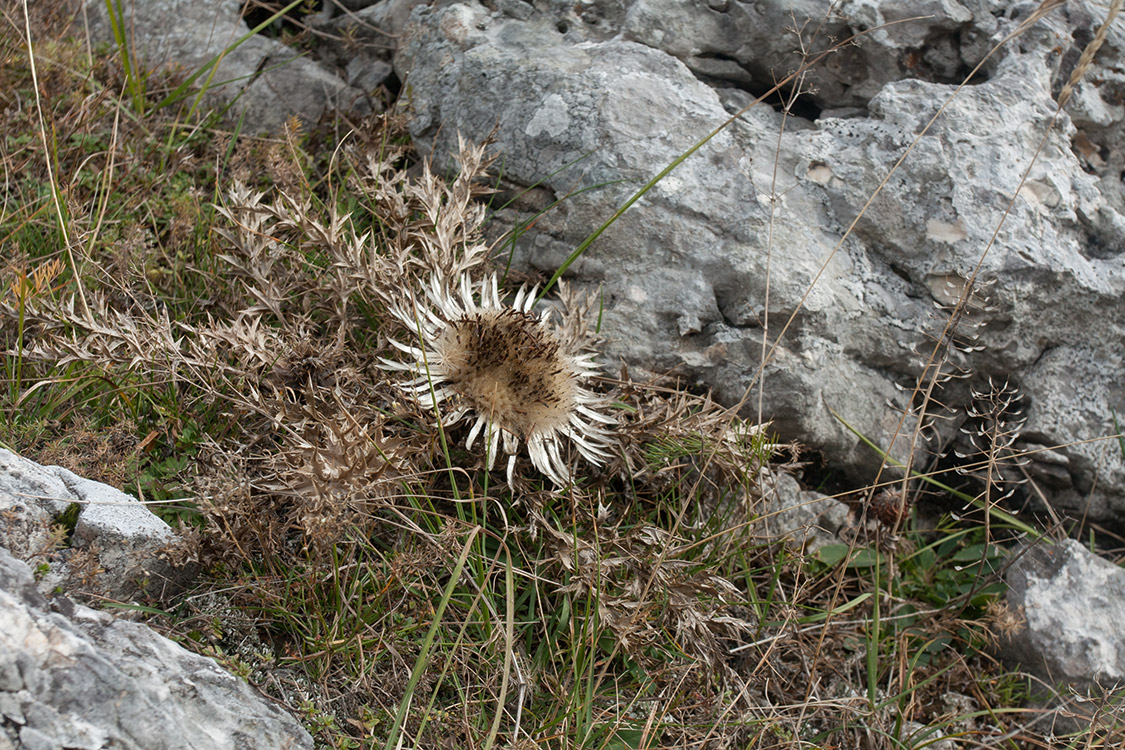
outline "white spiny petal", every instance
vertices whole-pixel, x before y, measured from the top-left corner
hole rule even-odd
[[[407,305],[388,305],[388,312],[419,340],[415,346],[391,339],[391,347],[403,355],[402,361],[379,358],[380,368],[409,375],[398,387],[423,407],[434,410],[442,423],[450,427],[471,416],[465,447],[470,451],[482,436],[485,443],[485,463],[491,471],[501,450],[508,455],[506,475],[511,484],[521,443],[525,442],[533,465],[558,487],[570,482],[571,472],[565,459],[564,440],[573,443],[576,455],[597,466],[611,456],[612,435],[608,429],[618,421],[605,413],[606,399],[581,386],[601,372],[593,354],[559,352],[557,360],[538,361],[539,370],[520,370],[527,358],[504,353],[480,355],[474,350],[483,326],[493,326],[492,342],[509,340],[508,334],[496,326],[514,325],[512,338],[539,337],[553,344],[562,341],[553,321],[558,312],[539,315],[532,314],[539,286],[519,288],[509,309],[520,314],[512,317],[501,315],[508,306],[501,302],[498,277],[493,274],[474,283],[466,273],[454,279],[435,272]],[[504,372],[519,373],[526,384],[531,376],[532,390],[514,391],[505,379]],[[467,363],[482,362],[500,375],[466,373]],[[532,400],[526,409],[519,402],[528,398]]]
[[[413,346],[401,343],[393,339],[388,339],[388,343],[392,345],[395,348],[409,355],[416,360],[420,360],[423,358],[424,354],[423,350]]]
[[[432,337],[436,333],[444,328],[446,321],[441,318],[431,309],[427,307],[421,311],[425,317],[428,325],[425,326],[427,335]]]
[[[561,479],[552,464],[551,457],[548,451],[547,444],[540,435],[533,435],[529,441],[529,454],[533,464],[538,470],[545,474],[557,485],[565,484]]]
[[[604,424],[615,424],[616,420],[613,418],[599,413],[589,408],[582,403],[580,402],[575,404],[575,410],[588,418]]]
[[[525,305],[522,311],[529,314],[535,303],[535,301],[538,291],[538,285],[535,285],[528,294],[526,298]],[[518,303],[515,307],[519,308]]]
[[[431,381],[424,379],[416,385],[406,385],[400,386],[405,390],[412,393],[417,396],[428,395],[432,392],[438,397],[438,401],[442,400],[448,393],[448,389],[444,388],[435,388]]]
[[[560,484],[565,484],[568,474],[565,462],[562,458],[559,451],[559,444],[558,440],[553,439],[546,441],[546,446],[552,468],[556,470],[556,476],[564,479]]]
[[[570,437],[575,446],[584,457],[592,463],[600,463],[599,459],[606,459],[612,455],[574,434],[571,434]]]
[[[469,435],[466,442],[466,449],[471,450],[472,446],[480,432],[481,429],[488,420],[486,416],[482,414],[478,417],[470,431]]]
[[[490,418],[488,425],[488,430],[489,444],[493,452],[498,451],[501,445],[501,426],[494,418]]]
[[[494,467],[497,455],[499,451],[498,438],[499,427],[493,422],[489,422],[488,427],[488,439],[486,447],[487,467],[490,472]]]
[[[416,367],[416,363],[412,362],[408,363],[401,363],[381,357],[379,357],[380,365],[380,369],[395,371],[413,371]]]
[[[469,277],[466,275],[461,278],[461,294],[467,311],[475,308],[476,304],[474,301],[472,289]]]
[[[462,420],[463,418],[472,413],[472,409],[466,405],[461,405],[454,408],[454,409],[445,419],[445,425],[454,425]]]

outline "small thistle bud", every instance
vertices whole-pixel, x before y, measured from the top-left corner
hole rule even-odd
[[[392,306],[389,312],[418,336],[417,347],[392,340],[390,344],[410,357],[406,362],[382,359],[383,369],[408,372],[415,377],[400,386],[425,407],[437,411],[447,402],[452,406],[443,417],[443,424],[452,425],[471,415],[476,416],[465,443],[470,450],[479,437],[484,437],[488,469],[493,467],[499,446],[510,456],[506,473],[511,484],[519,444],[526,441],[533,465],[560,487],[571,477],[563,453],[563,439],[567,437],[581,455],[595,465],[603,463],[610,440],[607,428],[615,420],[599,411],[605,401],[583,386],[585,382],[599,371],[590,354],[569,353],[545,319],[532,312],[536,290],[520,289],[511,307],[501,304],[495,276],[483,280],[476,289],[467,276],[462,276],[458,294],[448,293],[435,275],[425,293],[426,300],[414,300],[414,309]]]
[[[905,503],[899,493],[893,491],[885,490],[876,494],[870,499],[867,510],[870,517],[878,521],[882,526],[890,528],[897,528],[907,521],[913,508],[908,499]]]

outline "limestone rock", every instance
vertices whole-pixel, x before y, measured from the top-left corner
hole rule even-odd
[[[839,419],[901,459],[920,456],[909,393],[932,379],[931,352],[947,374],[969,374],[970,380],[947,382],[933,395],[950,409],[931,429],[943,443],[971,451],[960,432],[974,388],[1009,378],[1022,389],[1027,422],[1012,450],[1058,445],[1050,454],[1032,454],[1027,471],[1054,507],[1094,520],[1125,522],[1125,466],[1113,434],[1112,415],[1125,413],[1125,346],[1122,160],[1125,27],[1117,23],[1070,107],[1055,119],[1057,96],[1105,12],[1100,5],[1078,2],[1053,11],[989,57],[990,48],[1018,29],[1039,4],[964,3],[936,0],[910,8],[926,18],[880,27],[808,71],[805,95],[786,120],[772,106],[756,106],[698,150],[639,200],[569,268],[576,285],[603,293],[609,359],[624,359],[636,374],[671,371],[729,404],[754,403],[763,388],[764,415],[783,436],[817,448],[861,483],[871,481],[881,461]],[[516,205],[496,215],[501,229],[535,219],[509,251],[516,269],[548,277],[647,180],[799,64],[802,49],[811,54],[864,29],[902,19],[901,4],[871,0],[841,3],[828,19],[820,3],[645,0],[481,4],[442,0],[416,9],[395,60],[415,141],[441,161],[455,152],[458,134],[480,141],[493,131],[513,196],[532,185],[556,206],[539,218]],[[980,74],[958,92],[961,77],[984,60]],[[962,297],[967,309],[949,317]],[[763,349],[771,355],[760,376]]]
[[[391,80],[394,71],[391,62],[393,52],[414,7],[426,0],[382,0],[378,2],[352,3],[355,7],[327,5],[325,11],[332,11],[314,23],[315,28],[324,32],[324,38],[317,50],[320,57],[333,59],[337,68],[343,71],[348,84],[370,95],[376,92],[380,86],[389,83],[388,88],[393,90],[396,86]]]
[[[0,447],[0,530],[4,531],[0,539],[0,545],[13,552],[25,561],[49,552],[54,544],[50,526],[76,499],[61,478],[52,471]]]
[[[281,43],[261,35],[253,35],[241,16],[242,3],[235,0],[129,0],[123,3],[125,24],[133,47],[128,51],[144,70],[164,66],[177,66],[189,74],[195,73],[221,53],[222,57],[213,73],[207,72],[196,81],[196,87],[208,84],[209,95],[230,104],[233,117],[245,116],[244,129],[250,133],[278,131],[291,116],[298,116],[307,125],[314,124],[330,109],[363,114],[372,110],[373,104],[363,92],[348,85],[332,72]],[[115,43],[112,25],[103,0],[87,0],[85,9],[90,21],[91,36],[95,42]]]
[[[826,545],[839,542],[838,533],[848,522],[849,509],[843,503],[811,490],[802,490],[796,479],[790,474],[779,472],[767,478],[764,484],[764,505],[762,510],[764,534],[772,538],[787,538],[796,548],[810,553]]]
[[[340,32],[352,38],[392,53],[396,47],[396,43],[403,33],[414,7],[425,4],[428,0],[382,0],[378,2],[365,2],[364,7],[337,16],[335,22]]]
[[[1005,575],[1009,589],[1007,600],[1011,611],[1021,613],[1025,621],[1023,626],[1008,635],[1003,642],[1003,655],[1051,683],[1063,682],[1086,686],[1097,684],[1104,687],[1125,682],[1125,634],[1120,626],[1125,620],[1125,570],[1094,554],[1073,539],[1053,546],[1034,546],[1016,560]]]
[[[0,747],[100,749],[107,747],[141,750],[148,748],[262,750],[313,748],[311,737],[295,720],[210,660],[193,654],[142,625],[120,620],[59,597],[48,600],[37,591],[31,570],[0,547]]]
[[[191,571],[173,567],[161,554],[178,539],[170,527],[133,497],[106,485],[82,478],[61,467],[44,467],[0,448],[0,545],[21,559],[39,567],[39,586],[45,593],[60,588],[127,601],[146,588],[151,594],[181,584]],[[73,529],[61,528],[65,513],[73,515]]]

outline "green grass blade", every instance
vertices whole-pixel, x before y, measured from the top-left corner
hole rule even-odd
[[[515,617],[515,587],[512,563],[510,553],[506,551],[505,576],[505,629],[504,633],[505,649],[504,665],[499,695],[497,699],[497,709],[488,736],[484,745],[484,750],[490,750],[494,745],[499,728],[504,712],[512,664],[515,635],[514,631]]]
[[[156,109],[161,109],[177,102],[185,98],[188,90],[199,78],[206,74],[207,78],[192,104],[191,113],[196,110],[202,97],[211,86],[213,77],[217,71],[219,64],[225,56],[259,33],[271,24],[305,1],[306,0],[294,0],[282,8],[238,39],[230,46],[224,49],[201,66],[156,105]]]
[[[1010,514],[993,506],[988,505],[979,499],[958,490],[932,477],[909,469],[909,475],[913,478],[922,480],[986,512],[991,516],[1026,533],[1036,540],[1050,541],[1045,535],[1033,527]],[[836,412],[829,408],[831,414],[862,441],[889,463],[898,468],[906,469],[904,464],[891,456],[867,437],[851,425]]]
[[[881,638],[880,615],[881,589],[880,562],[877,554],[875,561],[874,570],[874,591],[872,615],[867,631],[866,646],[866,677],[869,707],[875,708],[878,695],[878,664]]]
[[[423,641],[421,650],[416,660],[402,699],[398,708],[383,750],[391,750],[396,747],[401,732],[417,685],[428,663],[430,654],[446,608],[459,582],[470,552],[481,527],[476,527],[471,530],[456,564],[450,575],[449,581],[435,610],[433,621]]]
[[[115,42],[119,51],[124,69],[126,84],[133,103],[134,111],[139,115],[145,113],[143,90],[138,75],[135,56],[130,54],[128,41],[126,37],[124,21],[125,16],[121,0],[105,0],[106,9]]]

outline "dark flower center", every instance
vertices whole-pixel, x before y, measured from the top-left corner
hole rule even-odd
[[[443,374],[450,386],[477,409],[511,432],[526,437],[536,432],[551,431],[566,424],[575,398],[575,375],[568,359],[561,351],[559,343],[552,334],[541,326],[535,316],[513,309],[469,313],[450,324],[440,337],[437,348],[442,357]]]

